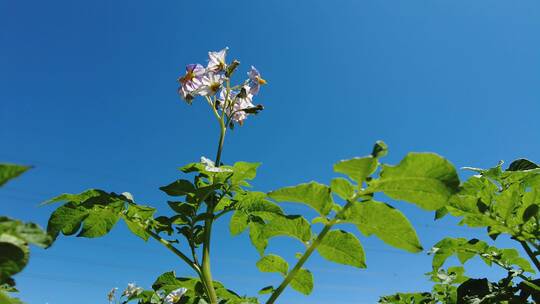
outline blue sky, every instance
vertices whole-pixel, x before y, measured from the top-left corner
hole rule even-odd
[[[189,62],[205,63],[207,51],[230,47],[230,58],[240,58],[242,74],[253,63],[269,82],[257,99],[266,106],[264,112],[228,134],[223,160],[228,163],[240,160],[263,162],[254,188],[264,191],[312,180],[328,183],[333,176],[332,164],[340,159],[368,154],[374,141],[382,138],[391,148],[385,162],[396,163],[409,151],[434,151],[450,159],[457,166],[490,167],[502,159],[509,161],[521,156],[540,161],[538,134],[540,105],[540,4],[536,1],[463,0],[443,1],[277,1],[124,1],[14,1],[0,0],[0,161],[35,165],[33,170],[0,190],[0,213],[45,225],[52,208],[38,208],[36,204],[61,192],[77,192],[94,187],[117,192],[130,191],[139,202],[155,205],[165,212],[166,197],[157,189],[179,177],[176,168],[203,155],[214,157],[218,128],[205,103],[197,102],[190,107],[177,98],[175,81]],[[132,281],[148,287],[158,274],[175,269],[180,276],[192,274],[168,252],[154,243],[144,244],[120,224],[107,237],[91,240],[61,237],[50,250],[34,250],[29,267],[17,277],[22,298],[31,304],[106,303],[105,295],[111,287],[122,287]],[[409,254],[390,248],[376,239],[360,237],[366,250],[368,269],[359,270],[326,262],[316,255],[308,264],[315,276],[315,292],[308,298],[287,289],[280,303],[375,303],[379,295],[430,288],[422,274],[430,270],[430,258],[424,254]],[[246,236],[229,237],[226,220],[217,225],[214,247],[214,277],[241,293],[253,295],[262,287],[280,282],[278,276],[258,273],[254,265],[258,257]],[[483,235],[457,226],[452,218],[433,223],[431,215],[405,203],[388,201],[410,217],[426,249],[445,235],[464,236]],[[270,244],[269,251],[291,259],[302,248],[296,242],[279,238]],[[472,262],[473,271],[486,270],[480,263]],[[291,213],[305,210],[290,206]]]

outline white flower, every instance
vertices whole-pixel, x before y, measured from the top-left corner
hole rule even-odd
[[[258,70],[253,66],[251,66],[251,70],[247,73],[249,78],[249,83],[251,87],[250,89],[250,93],[254,95],[258,94],[261,85],[263,85],[267,83],[261,76]]]
[[[165,299],[164,303],[167,304],[174,304],[178,302],[179,302],[182,297],[187,291],[187,289],[182,287],[173,291],[166,296]]]
[[[123,292],[122,296],[126,296],[128,298],[132,298],[130,297],[135,296],[142,292],[142,288],[138,287],[135,283],[128,283],[128,285],[127,287]]]
[[[215,162],[203,156],[201,158],[201,163],[205,165],[205,170],[209,172],[217,173],[222,172],[232,172],[232,170],[227,168],[216,167],[215,164]]]
[[[186,74],[178,79],[178,80],[181,85],[178,90],[178,92],[184,100],[190,103],[195,96],[195,91],[201,86],[201,82],[202,78],[206,72],[203,66],[199,64],[189,64],[186,68]]]
[[[246,84],[242,89],[240,93],[237,94],[234,98],[234,102],[232,108],[228,114],[232,116],[232,120],[242,125],[244,120],[247,118],[248,114],[244,110],[255,107],[252,102],[253,98],[253,94],[250,93],[250,87]]]
[[[225,60],[228,49],[228,47],[226,47],[220,51],[216,52],[210,52],[208,53],[209,57],[209,62],[207,68],[210,72],[211,71],[215,72],[224,71],[226,67],[226,63]]]
[[[196,92],[203,96],[210,96],[214,95],[218,92],[221,87],[222,84],[225,79],[225,76],[221,74],[211,73],[207,73],[202,79],[202,84],[199,89],[196,90]]]

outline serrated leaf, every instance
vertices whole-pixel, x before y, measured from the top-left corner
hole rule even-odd
[[[378,161],[376,157],[370,156],[354,158],[346,160],[342,160],[334,165],[334,171],[340,173],[344,174],[348,176],[353,180],[358,183],[360,187],[366,178],[375,172],[378,166]]]
[[[284,276],[286,276],[288,272],[289,266],[287,262],[281,257],[277,255],[271,254],[263,257],[256,263],[257,268],[262,272],[275,272],[280,273]]]
[[[345,265],[349,265],[360,268],[366,268],[365,259],[365,254],[359,240],[352,234],[342,230],[332,230],[323,238],[317,249],[321,256],[330,261]]]
[[[190,194],[195,193],[195,186],[189,181],[184,179],[180,179],[166,186],[160,187],[159,189],[171,196],[184,196]]]
[[[346,211],[340,219],[344,222],[354,223],[362,233],[367,236],[374,234],[388,245],[411,252],[418,252],[422,250],[422,247],[415,231],[408,219],[398,210],[387,204],[371,200],[360,203],[356,202]]]
[[[398,165],[394,166],[384,165],[379,178],[370,182],[368,190],[376,192],[383,192],[388,196],[397,200],[401,200],[413,203],[426,210],[436,210],[448,204],[449,198],[458,191],[459,181],[456,171],[453,165],[445,159],[433,153],[409,153]]]
[[[271,198],[279,202],[285,202],[302,203],[311,207],[322,215],[327,215],[332,208],[333,202],[330,189],[328,186],[314,182],[306,183],[295,186],[282,188],[271,192],[267,195]]]
[[[355,189],[354,187],[347,179],[343,178],[336,178],[332,179],[330,187],[332,192],[337,194],[338,196],[344,200],[346,200],[352,197],[355,193]]]
[[[295,275],[290,283],[290,286],[297,291],[305,295],[309,295],[312,291],[313,289],[313,277],[312,273],[308,270],[303,268],[301,268]]]
[[[23,166],[14,164],[1,163],[3,164],[0,164],[0,186],[2,186],[10,180],[20,175],[32,167],[27,166]]]

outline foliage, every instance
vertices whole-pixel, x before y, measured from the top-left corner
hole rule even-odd
[[[252,100],[266,82],[253,66],[248,73],[248,79],[237,86],[231,84],[231,77],[239,65],[239,61],[226,62],[227,49],[210,53],[208,67],[193,63],[187,66],[185,75],[179,78],[181,97],[190,105],[200,96],[207,101],[221,128],[215,162],[203,157],[200,162],[189,164],[179,169],[186,175],[160,188],[164,192],[173,198],[168,202],[172,215],[157,215],[154,207],[137,203],[130,193],[119,194],[98,189],[91,189],[78,194],[63,194],[50,200],[45,204],[63,203],[51,214],[46,231],[55,239],[61,235],[94,238],[108,234],[118,221],[124,221],[132,233],[146,241],[152,237],[190,266],[198,278],[173,280],[189,281],[191,285],[176,284],[174,288],[187,288],[176,292],[153,287],[152,291],[141,291],[140,297],[127,297],[140,303],[156,303],[167,302],[167,298],[179,297],[185,301],[201,301],[213,304],[222,302],[236,303],[237,298],[224,296],[220,288],[225,288],[212,279],[210,258],[213,222],[230,213],[230,231],[233,236],[247,232],[251,242],[261,256],[256,265],[261,272],[276,272],[283,276],[281,283],[262,288],[260,294],[270,294],[266,304],[274,303],[286,287],[290,286],[301,293],[310,294],[315,285],[312,272],[303,266],[314,252],[332,262],[360,268],[367,267],[365,252],[356,233],[368,236],[374,235],[389,245],[413,253],[422,251],[422,247],[413,226],[403,214],[389,204],[373,199],[376,193],[383,192],[390,198],[409,201],[426,210],[436,210],[444,206],[446,201],[458,191],[459,181],[456,171],[447,160],[433,153],[410,153],[396,166],[381,164],[380,159],[388,153],[387,145],[380,141],[376,143],[370,155],[340,161],[334,165],[334,171],[342,175],[331,180],[329,185],[313,181],[264,193],[250,190],[249,182],[255,178],[259,163],[237,162],[231,165],[221,164],[221,157],[226,131],[244,123],[246,118],[261,111],[264,107],[252,105]],[[305,248],[293,265],[277,254],[267,252],[273,238],[285,236],[298,240]],[[314,210],[318,216],[308,219],[301,214],[286,214],[280,206],[281,202],[302,204]],[[178,249],[177,243],[188,244],[188,254]],[[136,287],[130,286],[128,294],[138,293]],[[357,227],[357,231],[346,231],[350,224]]]
[[[509,167],[503,171],[501,162],[496,167],[488,169],[466,168],[477,173],[459,186],[459,190],[447,199],[446,203],[436,212],[436,220],[448,213],[461,218],[460,225],[485,228],[488,235],[494,241],[502,234],[506,235],[522,247],[529,259],[522,258],[515,248],[500,249],[478,239],[446,238],[435,244],[431,251],[433,255],[432,272],[427,274],[435,284],[431,293],[423,293],[397,294],[380,298],[381,303],[540,303],[540,281],[525,274],[536,274],[529,261],[533,262],[536,270],[540,270],[540,264],[537,259],[539,246],[539,226],[538,218],[540,183],[540,167],[531,161],[520,159],[511,163]],[[450,256],[456,256],[462,264],[476,256],[490,266],[495,265],[507,271],[507,276],[496,282],[491,282],[486,278],[467,279],[463,274],[465,270],[461,267],[450,267],[447,272],[442,267]]]
[[[4,216],[0,216],[0,303],[13,304],[22,303],[20,300],[10,297],[9,292],[16,292],[15,281],[12,276],[22,271],[28,263],[30,255],[30,250],[29,245],[33,244],[44,248],[49,246],[52,241],[51,237],[37,225],[33,223],[25,223],[21,221],[9,218]],[[11,164],[0,164],[0,187],[10,180],[25,172],[29,167]]]

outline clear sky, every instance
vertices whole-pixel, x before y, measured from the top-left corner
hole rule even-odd
[[[509,161],[520,156],[540,161],[539,120],[540,106],[540,3],[535,0],[505,1],[495,0],[385,1],[365,0],[256,1],[108,0],[80,1],[0,0],[0,161],[35,165],[33,170],[0,190],[0,213],[45,225],[52,208],[36,207],[39,202],[63,192],[77,192],[94,187],[117,192],[130,191],[139,202],[155,205],[165,212],[166,196],[157,189],[179,177],[178,166],[215,154],[218,128],[206,105],[199,101],[188,107],[176,94],[176,79],[190,62],[206,63],[206,51],[230,47],[230,58],[240,58],[242,74],[253,63],[268,81],[257,101],[265,105],[265,111],[228,135],[223,157],[226,164],[241,160],[262,162],[254,189],[265,191],[312,180],[328,183],[333,176],[331,164],[341,159],[368,154],[375,140],[386,140],[391,150],[385,162],[396,163],[409,151],[434,151],[450,159],[457,166],[489,167],[503,159]],[[175,269],[179,275],[193,275],[167,251],[150,241],[148,246],[131,234],[120,223],[109,236],[99,239],[60,238],[50,250],[33,250],[30,265],[17,278],[22,298],[31,304],[106,304],[106,294],[111,287],[123,287],[131,280],[148,288],[158,274]],[[333,264],[315,256],[307,265],[315,274],[315,290],[309,298],[287,289],[280,303],[375,303],[379,295],[430,288],[423,274],[430,270],[430,256],[400,252],[374,238],[360,237],[366,250],[368,269],[362,270]],[[280,282],[277,275],[257,273],[255,265],[258,256],[246,236],[229,237],[226,220],[217,225],[214,247],[214,276],[238,292],[253,295],[262,287]],[[450,219],[433,223],[432,215],[404,202],[391,202],[412,220],[426,249],[444,236],[469,236],[473,235]],[[272,240],[268,251],[292,258],[301,245],[286,239]],[[486,269],[473,261],[473,269]],[[289,208],[293,213],[306,209]]]

